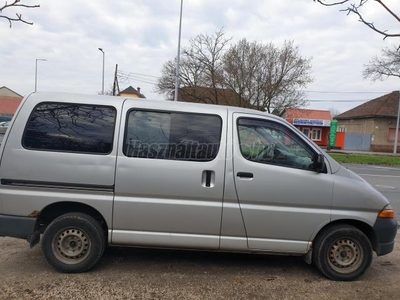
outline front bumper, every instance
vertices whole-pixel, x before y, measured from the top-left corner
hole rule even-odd
[[[377,219],[373,227],[375,234],[377,238],[377,243],[375,251],[378,256],[381,256],[389,253],[393,251],[394,247],[394,241],[397,233],[398,225],[396,218],[377,218]]]
[[[27,239],[33,234],[35,227],[36,222],[37,218],[6,215],[0,214],[0,236],[5,236],[23,239]]]

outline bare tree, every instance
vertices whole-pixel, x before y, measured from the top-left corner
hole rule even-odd
[[[307,104],[304,93],[298,90],[303,88],[309,83],[313,81],[311,74],[311,59],[301,57],[297,46],[294,46],[293,41],[285,41],[282,48],[278,48],[274,44],[270,43],[266,45],[255,42],[250,43],[245,39],[243,39],[228,50],[224,57],[224,76],[225,84],[237,92],[243,102],[249,104],[258,109],[264,109],[269,112],[275,110],[279,115],[288,107],[300,107]]]
[[[8,20],[10,28],[12,27],[12,22],[21,22],[29,25],[33,25],[33,22],[29,22],[24,19],[23,18],[21,13],[16,13],[16,17],[11,17],[9,16],[4,14],[4,10],[14,7],[31,8],[37,8],[41,6],[39,5],[29,5],[21,3],[20,4],[21,0],[15,0],[9,4],[6,1],[4,6],[0,8],[0,18],[2,18]]]
[[[212,35],[204,34],[199,35],[189,41],[190,46],[183,49],[180,65],[180,86],[185,87],[203,87],[213,89],[214,96],[212,101],[218,104],[218,99],[220,95],[217,90],[222,87],[221,71],[222,73],[222,56],[230,39],[226,38],[224,30],[221,29]],[[175,87],[175,61],[169,60],[164,64],[161,72],[162,74],[156,86],[155,91],[161,94],[165,94],[169,100]],[[195,93],[192,97],[196,97]],[[201,101],[200,97],[198,100]]]
[[[223,28],[211,35],[205,34],[201,34],[190,40],[190,48],[182,50],[184,55],[193,65],[189,65],[190,68],[201,72],[200,80],[202,79],[201,85],[212,89],[214,94],[215,104],[219,104],[219,94],[217,89],[221,87],[223,80],[221,75],[223,70],[222,59],[225,49],[231,38],[226,38]]]
[[[205,84],[204,73],[204,65],[196,63],[192,60],[187,57],[183,56],[180,62],[180,86],[187,87],[194,87],[201,86]],[[161,76],[158,80],[155,90],[158,94],[164,94],[168,100],[173,100],[173,92],[175,88],[176,64],[174,61],[170,60],[163,64],[161,72]]]
[[[381,57],[376,56],[372,58],[370,62],[364,66],[363,74],[364,78],[370,78],[374,81],[378,80],[382,80],[388,77],[400,77],[400,52],[399,47],[392,45],[394,46],[383,48],[381,52]]]
[[[263,83],[262,73],[260,72],[261,66],[261,62],[263,59],[264,47],[262,44],[255,42],[250,43],[244,38],[237,43],[231,46],[224,56],[223,61],[224,71],[223,76],[225,85],[235,91],[239,97],[239,106],[243,107],[251,105],[251,101],[254,105],[260,104],[258,100],[262,89]]]
[[[393,19],[400,24],[400,16],[392,10],[389,6],[385,4],[383,0],[344,0],[340,1],[330,0],[312,0],[326,6],[348,6],[340,10],[348,14],[356,14],[358,17],[360,22],[364,24],[375,32],[383,36],[383,39],[390,38],[400,38],[400,30],[394,32],[390,32],[382,28],[376,27],[374,23],[365,19],[362,14],[361,8],[372,2],[374,2],[380,5],[384,11],[388,13],[389,17]],[[381,52],[381,57],[375,56],[364,66],[363,74],[364,78],[369,78],[374,81],[378,80],[382,80],[388,77],[400,77],[400,46],[384,47]]]
[[[101,91],[97,92],[98,95],[106,95],[111,96],[115,95],[113,93],[113,86],[111,83],[108,88],[105,89],[104,93]]]
[[[341,111],[336,108],[332,107],[330,108],[329,109],[329,110],[333,119],[334,118],[338,115],[341,114]]]
[[[173,97],[172,92],[173,91],[175,87],[174,66],[176,66],[175,62],[172,60],[168,60],[168,61],[164,63],[162,68],[161,71],[161,76],[158,80],[156,85],[154,89],[155,92],[165,95],[166,99],[170,100],[174,99],[170,97]],[[182,76],[181,72],[184,59],[184,58],[181,59],[180,68],[180,83],[183,84]]]
[[[269,102],[270,103],[266,110],[271,113],[273,112],[277,115],[282,117],[284,113],[286,108],[299,108],[307,106],[310,103],[306,99],[305,93],[299,90],[295,90],[294,88],[289,88],[291,89],[284,90]]]
[[[294,46],[292,41],[285,42],[282,48],[275,47],[272,43],[266,45],[256,42],[249,42],[244,38],[226,50],[229,40],[222,29],[211,36],[202,34],[190,40],[190,47],[184,49],[180,67],[180,76],[181,88],[178,93],[180,97],[190,98],[189,102],[201,102],[217,104],[237,105],[243,107],[248,107],[270,111],[277,108],[281,113],[287,106],[298,107],[306,105],[304,94],[298,91],[312,81],[310,74],[311,70],[310,58],[304,58],[299,55],[298,48]],[[155,91],[166,95],[168,99],[172,99],[172,92],[175,86],[175,62],[171,60],[165,63],[162,69],[162,75],[158,81]]]
[[[340,1],[330,0],[332,1],[326,0],[312,0],[325,6],[335,6],[346,7],[339,11],[346,12],[348,16],[350,14],[354,14],[358,16],[360,22],[362,23],[372,30],[383,36],[385,38],[400,37],[400,32],[389,32],[384,29],[376,27],[374,23],[370,21],[365,19],[361,11],[361,8],[369,3],[374,2],[379,4],[382,8],[384,10],[388,13],[390,17],[395,19],[396,21],[400,23],[400,18],[398,14],[394,12],[391,8],[386,5],[383,0],[344,0]]]

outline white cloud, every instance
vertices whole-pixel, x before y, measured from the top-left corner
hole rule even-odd
[[[122,71],[158,76],[164,61],[175,58],[177,47],[180,0],[145,0],[93,1],[29,0],[42,6],[36,9],[23,10],[22,14],[26,19],[34,21],[34,26],[15,23],[10,30],[6,21],[0,20],[0,86],[7,86],[19,93],[26,95],[34,90],[35,58],[46,58],[46,62],[38,61],[38,90],[89,93],[94,94],[101,90],[102,54],[97,48],[102,47],[106,54],[106,87],[112,83],[116,63]],[[388,92],[399,88],[396,79],[373,83],[362,78],[363,65],[374,55],[379,55],[381,47],[391,45],[389,40],[383,41],[381,36],[372,32],[357,20],[356,16],[347,16],[337,8],[327,8],[308,0],[295,1],[289,0],[230,0],[184,0],[182,36],[182,46],[188,45],[188,40],[201,33],[211,34],[223,27],[228,35],[236,41],[244,37],[266,43],[273,42],[279,45],[285,40],[293,39],[303,56],[312,57],[314,82],[306,89],[321,91],[339,91]],[[368,94],[362,93],[354,94],[310,93],[308,98],[327,102],[311,102],[309,108],[327,109],[334,106],[343,111],[355,106],[360,102],[338,103],[329,100],[358,99],[366,100],[381,95],[377,93]],[[367,18],[384,29],[395,30],[399,25],[374,1],[363,9]],[[157,78],[140,76],[128,83],[121,83],[122,89],[128,85],[142,88],[142,92],[149,98],[162,98],[153,92],[154,85],[145,82],[154,82]],[[397,0],[387,0],[389,7],[395,7]]]

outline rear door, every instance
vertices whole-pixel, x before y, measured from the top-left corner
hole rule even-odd
[[[234,173],[237,192],[246,228],[249,248],[283,252],[305,253],[310,239],[314,232],[329,221],[333,187],[332,176],[326,172],[318,173],[312,170],[316,151],[285,123],[268,117],[255,117],[244,114],[234,114]]]
[[[23,105],[17,117],[5,142],[0,171],[1,184],[0,189],[0,197],[3,201],[3,212],[12,215],[22,215],[27,216],[55,202],[67,202],[84,203],[98,210],[104,217],[109,227],[111,224],[117,143],[114,137],[119,128],[115,125],[119,123],[118,112],[122,107],[121,102],[106,98],[99,104],[99,97],[62,94],[33,94]]]
[[[120,135],[120,144],[117,162],[112,242],[116,244],[218,249],[221,219],[225,161],[225,143],[220,143],[226,139],[226,109],[216,107],[212,109],[205,105],[198,113],[198,106],[184,105],[185,109],[168,102],[142,102],[138,108],[137,101],[126,101],[123,110],[123,131]]]

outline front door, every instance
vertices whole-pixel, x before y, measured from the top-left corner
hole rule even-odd
[[[116,244],[125,244],[151,246],[218,249],[221,221],[225,160],[220,158],[225,156],[225,143],[220,142],[226,138],[225,128],[226,109],[216,107],[212,109],[205,107],[200,114],[193,109],[185,112],[178,106],[173,107],[167,102],[149,101],[149,105],[141,104],[139,108],[135,106],[135,101],[125,101],[123,113],[124,132],[120,134],[121,146],[117,161],[112,242]]]
[[[333,188],[332,176],[328,172],[318,173],[313,170],[314,160],[316,149],[303,140],[301,133],[297,133],[285,123],[272,118],[252,117],[245,114],[234,114],[234,173],[237,192],[246,228],[249,248],[273,251],[303,253],[307,251],[308,243],[313,233],[321,226],[329,222]]]

